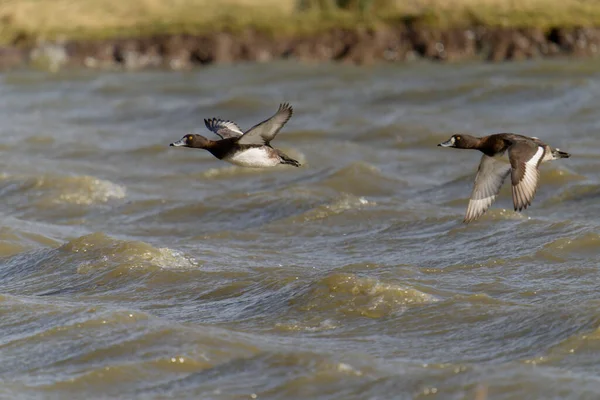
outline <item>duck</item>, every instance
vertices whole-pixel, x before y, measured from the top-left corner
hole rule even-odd
[[[539,185],[539,167],[541,163],[569,157],[572,155],[549,146],[536,137],[532,137],[511,133],[498,133],[482,137],[477,137],[465,134],[455,134],[446,141],[438,144],[438,146],[465,149],[479,150],[483,154],[480,161],[472,192],[463,222],[468,223],[476,220],[483,215],[494,202],[505,179],[510,175],[512,187],[512,198],[515,211],[521,211],[530,206]],[[508,152],[508,159],[504,156]]]
[[[281,103],[276,113],[271,117],[255,125],[245,132],[233,121],[214,118],[204,120],[206,127],[221,138],[220,140],[211,140],[199,134],[186,134],[181,139],[169,144],[174,147],[184,147],[207,150],[217,158],[238,166],[252,168],[260,168],[273,167],[280,164],[285,164],[300,168],[301,164],[297,161],[291,158],[280,150],[272,147],[270,143],[292,116],[294,108],[288,103]]]

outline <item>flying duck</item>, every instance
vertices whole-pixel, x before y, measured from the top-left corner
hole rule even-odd
[[[281,150],[271,147],[270,143],[293,114],[293,108],[287,103],[283,103],[272,117],[254,126],[244,133],[235,122],[214,118],[204,120],[206,127],[211,131],[220,136],[221,140],[214,141],[197,134],[187,134],[177,141],[170,144],[170,146],[195,148],[207,150],[217,158],[242,167],[258,168],[271,167],[281,164],[286,164],[300,167],[300,163],[284,154]]]
[[[483,153],[475,180],[474,186],[463,223],[468,223],[481,217],[494,202],[502,184],[510,173],[511,176],[513,205],[516,212],[526,208],[531,204],[539,184],[539,165],[544,162],[564,158],[569,158],[570,154],[551,147],[535,137],[530,137],[509,133],[500,133],[479,138],[470,135],[460,134],[453,135],[450,139],[437,146],[479,150]],[[508,151],[508,160],[503,156]]]

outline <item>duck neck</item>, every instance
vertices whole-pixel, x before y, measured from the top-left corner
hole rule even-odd
[[[462,141],[461,144],[461,148],[466,149],[477,149],[481,150],[482,144],[482,139],[477,137],[469,136],[465,136]]]
[[[213,148],[217,145],[217,142],[209,139],[206,139],[202,146],[203,149],[209,150]]]
[[[230,152],[234,150],[231,145],[227,140],[222,140],[216,141],[208,140],[203,148],[208,151],[212,154],[219,159],[221,159]]]

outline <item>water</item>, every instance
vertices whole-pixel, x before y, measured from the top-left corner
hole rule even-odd
[[[545,61],[532,63],[453,65],[420,64],[366,68],[337,65],[310,66],[285,63],[212,67],[192,72],[9,72],[0,77],[0,215],[0,398],[281,399],[595,399],[600,389],[600,273],[600,183],[597,172],[600,159],[600,66],[594,61]],[[510,189],[506,184],[497,202],[481,220],[468,226],[461,224],[480,155],[475,152],[435,147],[456,132],[483,134],[506,131],[536,136],[574,156],[542,165],[541,186],[531,208],[520,214],[512,211]],[[187,132],[204,132],[203,117],[235,119],[244,129],[272,114],[282,100],[291,102],[296,113],[273,143],[306,165],[300,169],[284,166],[269,170],[245,170],[220,162],[205,151],[167,147]]]

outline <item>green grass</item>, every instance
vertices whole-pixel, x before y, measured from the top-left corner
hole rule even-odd
[[[213,31],[237,32],[250,28],[275,36],[315,34],[336,27],[345,27],[389,25],[410,22],[436,28],[463,27],[477,25],[515,27],[535,27],[544,29],[549,27],[600,26],[600,0],[360,0],[129,0],[0,0],[0,44],[17,43],[30,43],[39,39],[51,40],[60,38],[86,40],[179,33],[200,34]]]

